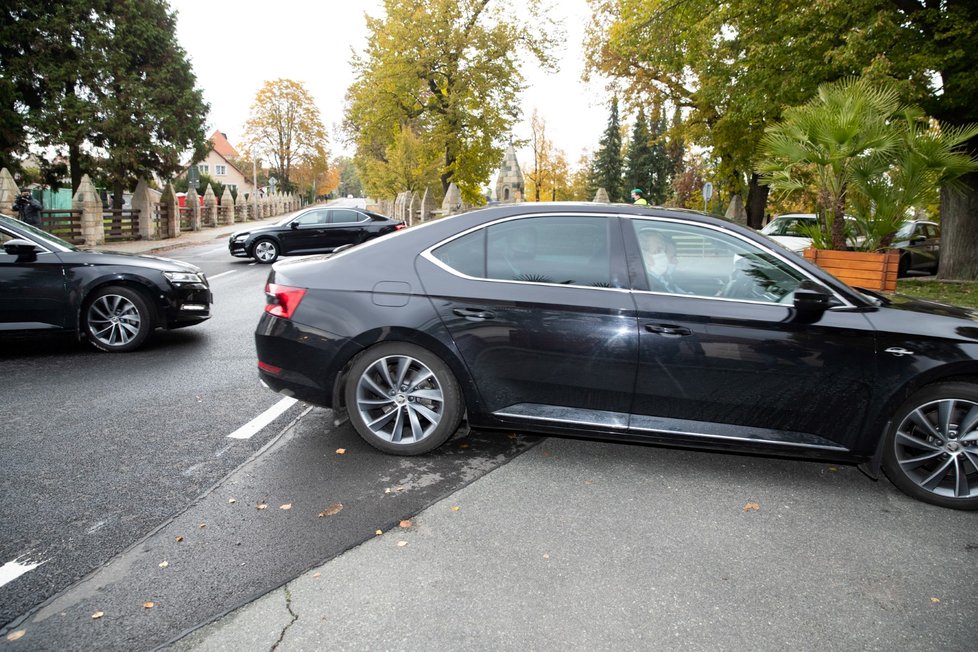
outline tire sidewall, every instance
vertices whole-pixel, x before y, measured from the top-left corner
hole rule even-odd
[[[143,345],[155,327],[154,314],[149,303],[140,292],[129,287],[117,286],[108,286],[96,290],[84,304],[83,321],[83,329],[87,340],[96,348],[102,351],[113,353],[129,352],[137,349]],[[98,340],[92,332],[89,322],[89,311],[96,300],[107,295],[116,295],[124,297],[135,306],[140,318],[140,327],[135,337],[127,344],[115,347],[109,346]]]
[[[921,501],[947,508],[969,510],[978,510],[978,496],[970,498],[952,498],[938,495],[920,487],[902,471],[896,456],[895,442],[897,430],[907,416],[915,409],[925,404],[944,399],[960,399],[978,403],[978,385],[964,382],[945,382],[926,387],[915,393],[897,409],[888,427],[883,444],[882,467],[889,480],[899,489],[908,495]]]
[[[256,240],[252,248],[252,255],[257,262],[264,264],[272,264],[277,260],[281,253],[281,246],[271,238],[265,237]],[[274,248],[275,254],[271,259],[267,260],[259,259],[256,254],[257,248],[264,243],[271,244]]]
[[[386,342],[367,349],[354,360],[346,377],[344,395],[347,411],[351,424],[364,441],[383,452],[408,456],[425,454],[441,446],[458,430],[463,412],[461,391],[458,383],[447,364],[439,357],[425,348],[406,342]],[[411,357],[425,365],[435,376],[443,392],[444,408],[440,422],[432,433],[419,442],[408,444],[393,444],[372,433],[361,417],[356,402],[357,386],[364,372],[376,361],[394,355]]]

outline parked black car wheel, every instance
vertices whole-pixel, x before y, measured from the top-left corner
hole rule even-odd
[[[443,361],[423,348],[407,343],[394,342],[376,346],[363,353],[352,365],[345,389],[346,403],[352,425],[367,443],[385,452],[406,455],[416,455],[429,452],[444,443],[458,429],[462,412],[459,386],[450,370]]]
[[[86,325],[89,339],[95,347],[108,352],[126,352],[136,349],[142,345],[153,329],[153,319],[148,304],[138,292],[128,288],[112,286],[97,291],[89,303],[85,313]]]
[[[961,509],[978,509],[978,388],[968,383],[949,382],[928,387],[913,395],[896,414],[884,444],[883,468],[892,482],[908,495],[942,506]]]
[[[261,239],[255,243],[253,250],[253,256],[259,263],[270,264],[276,261],[279,256],[279,247],[272,239]]]

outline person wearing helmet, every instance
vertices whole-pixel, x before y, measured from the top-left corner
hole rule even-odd
[[[644,194],[643,190],[636,188],[631,191],[631,197],[634,205],[649,205],[647,200],[644,198]]]

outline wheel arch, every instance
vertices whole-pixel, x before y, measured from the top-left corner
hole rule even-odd
[[[75,327],[79,338],[84,337],[84,325],[85,313],[95,293],[107,287],[124,287],[139,292],[148,305],[151,312],[152,327],[155,329],[161,326],[162,313],[158,298],[161,290],[141,276],[126,274],[119,274],[109,277],[102,277],[85,286],[80,295]]]

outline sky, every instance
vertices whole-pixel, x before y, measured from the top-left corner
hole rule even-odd
[[[225,133],[233,146],[238,146],[254,97],[265,81],[286,77],[303,83],[315,100],[330,138],[331,155],[353,154],[340,134],[346,90],[354,80],[351,64],[351,48],[361,52],[368,36],[364,15],[379,16],[382,12],[382,0],[277,0],[273,2],[250,0],[167,0],[177,14],[177,39],[188,54],[199,84],[210,107],[207,136],[217,129]],[[584,27],[590,15],[587,0],[554,0],[554,13],[563,20],[567,37],[557,73],[547,73],[529,64],[523,71],[528,83],[523,102],[524,121],[515,128],[515,139],[529,138],[529,119],[535,107],[546,124],[547,136],[575,168],[584,150],[595,151],[608,119],[608,96],[600,82],[582,83]],[[530,154],[524,147],[516,154],[523,170],[531,166]]]

